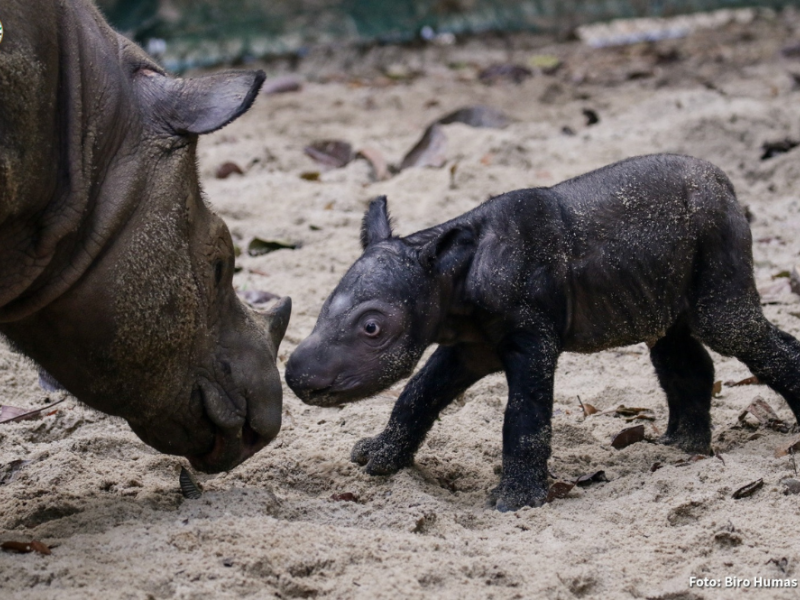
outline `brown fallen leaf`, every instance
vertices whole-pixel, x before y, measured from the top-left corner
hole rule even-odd
[[[354,494],[350,492],[346,492],[339,494],[334,494],[330,496],[330,499],[334,501],[358,502],[358,497]]]
[[[427,128],[421,138],[413,148],[406,154],[401,163],[400,171],[411,167],[429,167],[440,168],[446,163],[446,156],[447,138],[442,128],[438,123],[434,123]]]
[[[680,459],[673,464],[676,466],[685,466],[709,458],[709,455],[698,454],[694,454],[689,457],[684,459]]]
[[[740,423],[746,424],[746,419],[748,414],[752,415],[760,424],[777,431],[785,433],[789,431],[789,425],[778,417],[773,408],[760,397],[756,397],[752,403],[744,410],[740,413],[738,419]]]
[[[726,381],[725,385],[729,387],[734,387],[750,385],[760,385],[763,383],[755,376],[751,376],[736,382],[732,381]]]
[[[732,499],[740,499],[748,497],[752,495],[763,486],[763,479],[758,479],[758,480],[751,482],[735,491],[732,495]]]
[[[577,398],[582,409],[583,410],[584,418],[588,417],[590,415],[598,413],[598,409],[592,405],[588,403],[583,403],[579,396]]]
[[[299,243],[281,239],[273,240],[267,240],[256,237],[249,243],[247,251],[248,255],[255,257],[276,251],[282,249],[298,249],[302,245]]]
[[[795,495],[800,494],[800,482],[796,479],[792,478],[788,478],[781,481],[785,488],[783,493],[786,495]]]
[[[261,89],[261,93],[268,95],[272,95],[300,91],[302,88],[304,82],[302,78],[294,75],[285,75],[266,80]]]
[[[440,118],[437,123],[443,124],[462,123],[475,128],[490,128],[501,129],[505,127],[510,123],[510,119],[501,111],[485,106],[477,105],[475,106],[465,107],[452,112]]]
[[[556,481],[550,486],[545,502],[549,503],[556,499],[562,499],[566,497],[576,484],[562,481]]]
[[[230,175],[235,174],[244,175],[243,171],[240,166],[233,162],[225,162],[218,167],[215,173],[216,179],[227,179]]]
[[[574,484],[580,487],[584,487],[597,482],[607,482],[608,480],[603,470],[602,470],[589,474],[585,474],[578,477],[575,481]]]
[[[533,75],[532,70],[524,66],[513,64],[494,64],[480,71],[477,78],[484,84],[491,85],[509,81],[518,84]]]
[[[712,396],[717,396],[721,393],[722,389],[722,382],[720,381],[715,381],[712,388]]]
[[[351,144],[345,141],[339,140],[321,140],[312,143],[304,148],[304,153],[317,162],[329,168],[340,168],[345,166],[351,162],[355,156]]]
[[[660,462],[656,462],[651,466],[650,471],[651,473],[656,471],[662,468],[663,466],[664,465]]]
[[[641,441],[645,440],[644,432],[645,430],[644,425],[638,425],[624,429],[618,433],[612,440],[611,444],[615,449],[620,450],[628,446]]]
[[[774,454],[775,458],[781,458],[781,457],[800,452],[800,436],[797,436],[790,441],[780,446],[775,450]]]
[[[0,544],[0,549],[7,551],[19,553],[25,553],[36,552],[43,555],[50,555],[51,551],[47,544],[34,540],[30,542],[7,541]]]
[[[791,291],[795,294],[800,295],[800,266],[794,266],[791,270],[789,278]]]
[[[300,178],[307,181],[320,181],[320,176],[321,174],[317,171],[307,171],[300,174]]]
[[[790,281],[786,279],[779,279],[772,283],[758,288],[758,292],[761,297],[761,304],[775,304],[784,302],[786,296],[792,292]]]
[[[365,159],[370,165],[372,169],[372,176],[375,181],[384,181],[390,177],[389,167],[381,152],[376,148],[369,146],[367,146],[360,149],[356,156]]]
[[[58,401],[36,410],[23,409],[11,406],[0,406],[0,424],[25,420],[30,420],[40,418],[45,411],[49,411],[53,407],[65,401],[66,397]]]

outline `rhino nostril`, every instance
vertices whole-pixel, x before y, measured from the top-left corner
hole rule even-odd
[[[232,373],[232,369],[230,363],[227,361],[221,361],[221,367],[222,371],[225,376],[230,376]]]

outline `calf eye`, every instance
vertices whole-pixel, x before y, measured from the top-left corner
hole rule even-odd
[[[380,332],[380,327],[376,322],[372,321],[368,321],[364,326],[364,331],[368,336],[372,337],[376,337]]]

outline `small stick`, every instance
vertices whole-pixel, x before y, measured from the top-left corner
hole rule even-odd
[[[578,394],[577,398],[580,405],[581,406],[584,417],[584,421],[587,417],[586,410],[579,395]]]
[[[790,446],[789,453],[791,457],[795,477],[799,476],[798,475],[797,467],[794,454],[794,449]]]

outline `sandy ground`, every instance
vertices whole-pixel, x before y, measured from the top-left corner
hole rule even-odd
[[[721,457],[681,465],[682,452],[649,442],[615,451],[609,439],[628,424],[611,414],[583,417],[577,396],[602,410],[622,405],[651,408],[657,419],[644,425],[651,440],[665,430],[667,410],[643,344],[592,355],[563,355],[556,378],[552,473],[565,480],[603,469],[610,481],[578,489],[542,508],[503,515],[485,507],[487,493],[499,479],[506,384],[502,376],[488,377],[445,411],[419,452],[414,466],[391,477],[371,478],[348,460],[354,442],[383,429],[396,392],[339,408],[306,407],[286,387],[284,429],[270,446],[231,473],[199,479],[206,490],[200,500],[183,500],[177,485],[181,459],[159,455],[142,444],[121,421],[87,409],[70,397],[54,414],[37,421],[0,425],[0,541],[40,539],[53,547],[52,556],[0,554],[0,595],[4,598],[589,598],[796,598],[798,590],[690,589],[689,577],[800,578],[800,496],[784,495],[781,480],[795,475],[790,457],[774,458],[773,451],[794,435],[737,426],[738,413],[760,395],[786,420],[793,418],[781,398],[763,386],[724,387],[713,403],[714,445]],[[298,68],[310,82],[298,93],[261,98],[249,115],[200,144],[200,166],[207,194],[243,248],[255,236],[302,241],[302,248],[240,259],[236,287],[292,295],[295,309],[280,355],[280,369],[295,346],[311,331],[321,303],[359,253],[358,228],[368,199],[387,193],[398,233],[408,233],[464,212],[494,194],[521,187],[549,185],[627,156],[664,151],[686,153],[710,160],[725,169],[752,212],[756,274],[760,283],[800,262],[800,149],[761,161],[762,143],[800,136],[800,92],[790,72],[800,72],[800,60],[781,58],[776,51],[800,37],[800,19],[791,13],[682,40],[599,51],[535,38],[487,39],[449,48],[406,49],[380,48],[364,53],[314,54]],[[439,169],[410,169],[384,182],[373,182],[365,160],[321,174],[321,181],[304,181],[299,174],[320,168],[302,153],[305,145],[322,137],[377,147],[390,162],[398,162],[429,122],[457,107],[481,102],[506,111],[515,121],[503,130],[447,125],[447,165]],[[2,404],[37,408],[48,402],[29,363],[0,346]],[[537,74],[521,84],[484,85],[476,80],[477,69],[499,61],[523,62],[534,53],[558,54],[565,65],[553,75]],[[764,311],[777,326],[800,337],[800,297],[785,293]],[[719,381],[743,380],[750,372],[735,360],[714,356]],[[246,173],[218,181],[213,172],[224,161],[237,161]],[[750,497],[734,501],[732,492],[761,477],[765,486]],[[588,127],[582,110],[596,110],[601,122]],[[385,70],[415,76],[399,82],[380,75]],[[343,492],[355,495],[357,502],[331,500]],[[277,74],[288,66],[277,62],[267,67]]]

